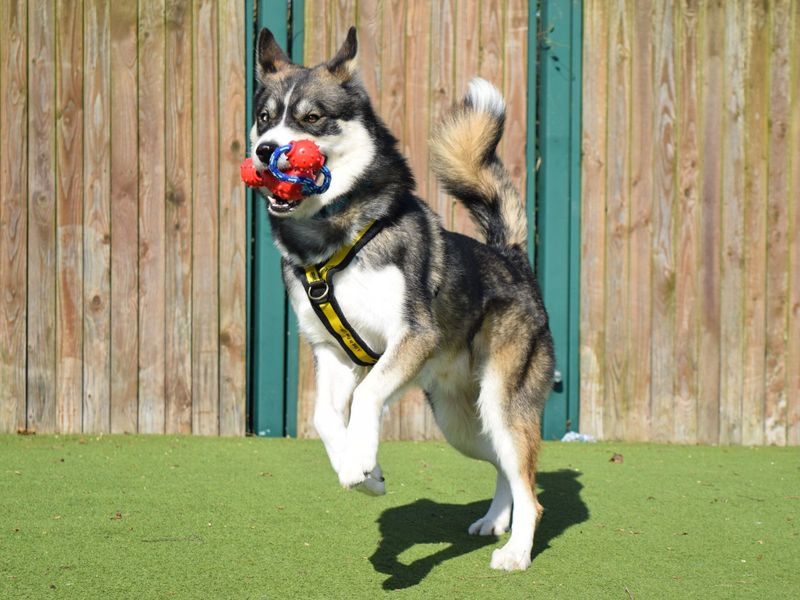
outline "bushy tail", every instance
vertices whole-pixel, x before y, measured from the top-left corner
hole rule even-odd
[[[433,170],[448,192],[462,202],[485,237],[487,244],[496,247],[511,247],[526,253],[527,243],[527,227],[524,203],[511,181],[509,174],[496,154],[496,148],[502,136],[505,118],[505,103],[499,90],[486,80],[476,77],[470,82],[468,91],[462,103],[441,124],[434,133],[431,143],[431,157]]]

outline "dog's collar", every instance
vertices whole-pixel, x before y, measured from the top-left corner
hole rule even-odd
[[[383,225],[381,221],[372,220],[356,234],[354,239],[337,250],[328,260],[321,264],[295,268],[295,273],[305,290],[313,309],[322,323],[333,336],[352,361],[361,366],[373,366],[381,356],[373,352],[347,321],[334,296],[332,275],[346,267],[363,247],[382,229]]]

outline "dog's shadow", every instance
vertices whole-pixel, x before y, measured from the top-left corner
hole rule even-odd
[[[444,504],[427,499],[420,499],[410,504],[389,509],[383,512],[378,520],[381,537],[378,547],[369,559],[376,571],[390,575],[383,583],[383,588],[387,590],[407,588],[418,584],[438,565],[445,561],[475,551],[485,546],[499,543],[496,536],[472,536],[467,533],[468,525],[485,514],[490,504],[489,500],[474,502],[466,505]],[[583,485],[578,481],[579,472],[567,470],[537,473],[537,484],[541,489],[537,498],[546,510],[536,530],[532,555],[534,559],[550,547],[550,542],[572,526],[588,520],[589,510],[579,495]],[[407,564],[400,563],[400,554],[419,544],[448,544],[445,548]]]

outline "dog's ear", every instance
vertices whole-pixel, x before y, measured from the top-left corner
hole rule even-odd
[[[290,65],[291,61],[284,51],[280,47],[276,41],[271,31],[267,28],[262,28],[258,37],[256,56],[258,78],[263,81],[268,76],[274,74]]]
[[[356,27],[351,27],[348,32],[346,39],[337,53],[326,65],[328,70],[335,76],[343,81],[348,81],[354,76],[357,70],[357,42]]]

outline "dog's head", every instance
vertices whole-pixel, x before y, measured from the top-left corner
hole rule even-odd
[[[254,124],[250,133],[251,153],[256,169],[265,169],[274,149],[299,139],[314,140],[326,158],[333,177],[329,189],[321,194],[307,197],[296,203],[279,202],[263,188],[271,215],[284,218],[307,218],[317,213],[324,207],[347,193],[375,159],[376,143],[367,123],[372,112],[368,96],[357,71],[357,38],[354,26],[336,55],[325,63],[309,68],[292,63],[268,29],[262,29],[259,35],[256,53],[257,75],[260,84],[254,98]]]

